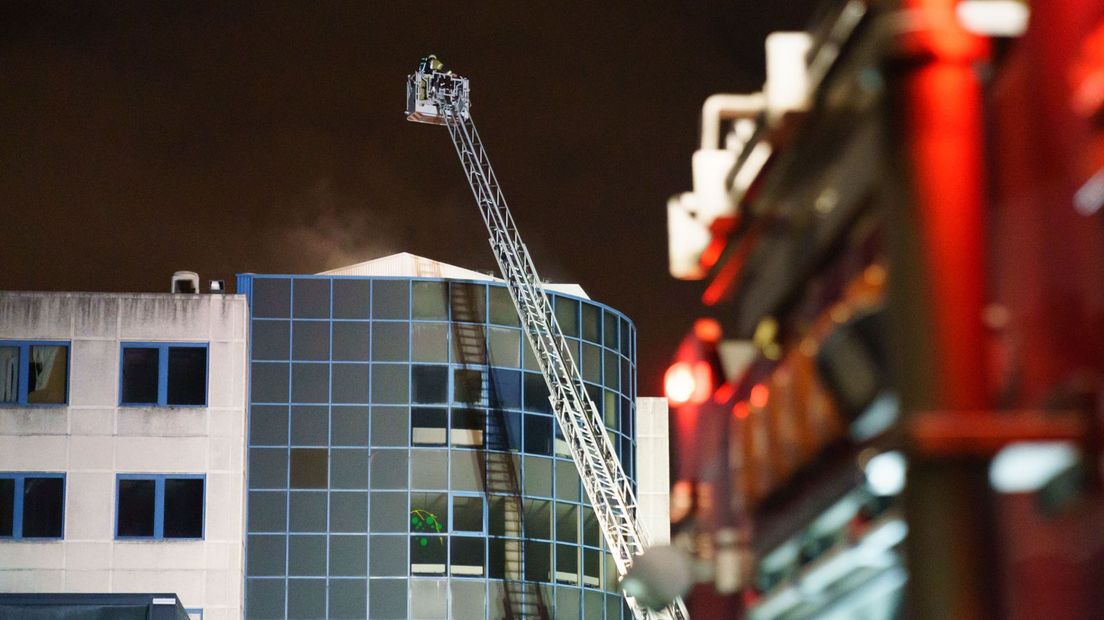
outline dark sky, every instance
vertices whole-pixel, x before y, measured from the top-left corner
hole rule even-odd
[[[806,26],[811,2],[475,3],[415,2],[376,3],[0,2],[0,289],[131,291],[166,291],[172,271],[186,269],[230,281],[236,272],[309,273],[402,250],[471,268],[493,269],[485,232],[444,128],[404,122],[404,79],[424,54],[435,53],[472,82],[473,113],[519,226],[543,277],[580,283],[592,297],[625,311],[639,325],[641,391],[655,393],[668,357],[697,311],[700,286],[675,282],[666,273],[665,203],[669,195],[690,189],[690,156],[696,146],[700,104],[710,93],[755,91],[762,83],[763,38],[769,31]]]

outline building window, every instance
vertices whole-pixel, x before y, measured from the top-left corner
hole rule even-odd
[[[206,343],[124,343],[122,350],[122,372],[121,405],[170,406],[206,406],[208,357]]]
[[[116,537],[120,539],[140,538],[145,539],[202,539],[204,524],[204,497],[205,475],[158,475],[126,474],[119,476],[117,482]]]
[[[0,539],[57,538],[63,538],[65,480],[64,474],[42,473],[0,473]]]
[[[31,405],[64,405],[67,401],[69,343],[64,342],[20,341],[0,341],[0,404]]]

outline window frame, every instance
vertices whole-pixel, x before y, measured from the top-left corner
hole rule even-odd
[[[208,488],[205,473],[199,474],[177,473],[161,474],[121,473],[116,475],[116,480],[114,492],[114,523],[113,532],[114,540],[122,542],[129,541],[188,541],[205,540],[206,532],[206,500]],[[201,513],[200,537],[164,537],[165,507],[165,481],[170,479],[198,479],[203,480],[203,491]],[[152,536],[120,536],[119,531],[119,504],[120,498],[119,487],[122,480],[138,480],[151,481],[155,482],[154,499],[154,524]]]
[[[43,340],[31,339],[27,340],[13,339],[0,339],[0,347],[16,347],[18,351],[16,401],[0,402],[0,408],[11,407],[29,407],[38,408],[65,407],[69,406],[72,358],[72,345],[71,340]],[[26,368],[32,346],[62,346],[66,348],[65,397],[62,403],[27,403],[29,384],[29,374]]]
[[[15,541],[26,542],[63,540],[65,536],[65,521],[66,499],[68,490],[65,472],[0,472],[0,479],[14,479],[12,517],[12,536],[6,536],[0,535],[0,542]],[[26,478],[57,478],[62,480],[62,497],[61,532],[57,537],[47,537],[43,536],[29,537],[23,536],[23,521],[25,482]]]
[[[127,341],[121,342],[119,360],[118,402],[120,407],[140,407],[197,408],[205,408],[209,406],[210,381],[210,349],[209,342],[156,342]],[[206,350],[204,372],[205,378],[203,400],[203,404],[168,404],[168,380],[169,348],[202,348]],[[157,349],[158,353],[158,384],[157,389],[158,395],[157,402],[124,402],[125,363],[124,358],[124,351],[131,348]]]

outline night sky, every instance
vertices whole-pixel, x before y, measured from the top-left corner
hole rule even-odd
[[[690,189],[690,157],[697,144],[700,104],[709,93],[756,91],[763,81],[763,38],[769,31],[806,27],[812,2],[731,1],[619,3],[362,3],[0,2],[0,290],[166,291],[173,270],[195,270],[203,278],[233,280],[234,273],[310,273],[403,250],[477,270],[495,267],[481,222],[445,129],[404,121],[404,81],[422,55],[435,53],[472,82],[473,114],[512,209],[543,278],[580,283],[592,297],[626,312],[638,324],[642,393],[656,393],[669,356],[699,309],[700,285],[675,282],[667,275],[665,204],[671,194]]]

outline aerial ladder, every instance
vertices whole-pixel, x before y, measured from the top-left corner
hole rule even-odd
[[[587,391],[568,344],[559,326],[540,277],[516,226],[470,113],[470,87],[468,79],[447,71],[434,55],[421,60],[416,72],[407,77],[407,120],[446,126],[489,235],[489,243],[549,390],[551,404],[620,577],[624,577],[635,560],[649,545],[647,535],[636,516],[637,504],[635,493],[605,430],[604,423]],[[627,602],[638,620],[685,620],[690,616],[680,598],[661,610],[648,610],[631,597],[626,595]]]

